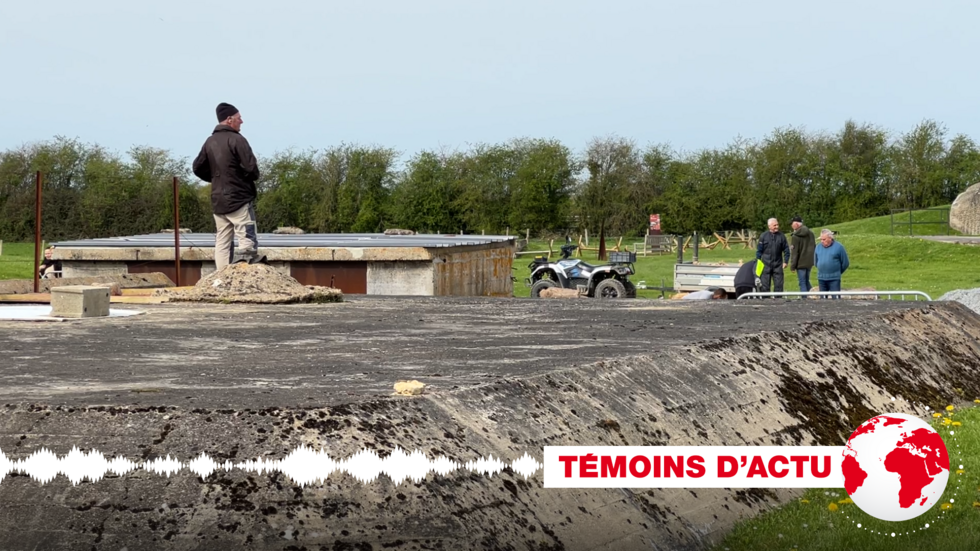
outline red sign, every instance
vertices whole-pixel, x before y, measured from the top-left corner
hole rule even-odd
[[[650,214],[650,229],[651,233],[659,233],[660,229],[661,229],[660,224],[660,214]]]

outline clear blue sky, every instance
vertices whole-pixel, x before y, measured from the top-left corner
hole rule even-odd
[[[123,152],[135,144],[167,148],[179,156],[192,157],[215,124],[214,106],[223,100],[235,104],[244,114],[243,132],[260,156],[291,148],[326,147],[344,142],[393,147],[408,156],[423,149],[464,148],[475,142],[494,143],[517,137],[556,138],[580,152],[592,137],[614,134],[635,139],[640,146],[664,142],[683,150],[723,146],[738,136],[761,138],[778,126],[801,126],[814,131],[837,131],[848,117],[902,133],[928,117],[944,123],[950,131],[980,139],[980,111],[977,106],[980,3],[961,1],[823,1],[819,2],[739,1],[344,0],[208,1],[37,0],[5,3],[0,10],[0,62],[4,75],[0,91],[0,149],[63,135]]]

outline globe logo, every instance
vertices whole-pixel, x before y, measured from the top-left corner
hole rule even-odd
[[[861,510],[878,519],[888,521],[903,521],[915,518],[927,512],[937,503],[946,487],[949,475],[949,456],[941,436],[925,421],[909,415],[893,413],[877,416],[865,422],[851,435],[843,452],[844,457],[842,467],[846,492]]]

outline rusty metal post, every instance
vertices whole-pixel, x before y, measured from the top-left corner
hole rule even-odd
[[[177,287],[181,287],[180,248],[180,233],[179,210],[179,189],[178,178],[174,175],[173,180],[174,215],[175,254],[175,271],[176,269],[175,283]]]
[[[41,249],[40,251],[41,243],[42,187],[42,176],[40,171],[36,171],[36,203],[35,236],[35,253],[33,287],[34,293],[39,293],[40,285],[40,276],[38,270],[40,263]]]

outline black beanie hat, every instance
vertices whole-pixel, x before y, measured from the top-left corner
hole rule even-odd
[[[230,104],[226,103],[220,103],[216,109],[216,114],[219,123],[239,112],[237,108]]]

